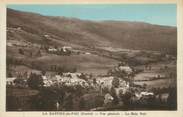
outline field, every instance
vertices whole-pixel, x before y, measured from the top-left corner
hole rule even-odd
[[[92,54],[88,55],[85,54],[79,55],[61,56],[52,54],[47,54],[47,55],[35,58],[31,58],[25,57],[21,58],[25,61],[26,61],[25,65],[27,64],[31,64],[31,62],[33,62],[37,65],[35,66],[39,66],[39,68],[43,68],[47,67],[48,68],[53,65],[58,65],[56,66],[64,67],[69,69],[70,68],[77,68],[78,73],[79,72],[88,73],[92,73],[97,75],[98,74],[106,74],[108,70],[112,68],[117,65],[118,61],[111,59]],[[28,66],[26,66],[30,69],[37,69],[35,68],[31,68]],[[16,70],[20,71],[23,69],[18,69],[18,67]],[[26,67],[25,69],[27,69]]]
[[[42,64],[52,65],[56,64],[57,65],[68,67],[73,67],[73,66],[77,68],[78,72],[92,73],[99,74],[105,74],[108,70],[108,69],[113,67],[118,63],[115,60],[102,57],[95,55],[86,55],[82,54],[84,55],[79,55],[63,56],[51,55],[53,56],[44,56],[36,59],[36,60],[39,64],[40,61]]]
[[[166,62],[160,62],[152,64],[151,63],[152,68],[149,72],[149,70],[145,70],[142,72],[138,74],[134,77],[134,80],[142,80],[138,82],[136,82],[134,83],[140,85],[147,84],[148,89],[149,88],[161,88],[165,87],[174,86],[176,85],[176,65],[175,61],[170,61]],[[169,74],[171,73],[173,74],[172,78],[169,78]],[[153,78],[156,77],[157,79],[153,80],[150,80],[149,79]],[[139,66],[141,69],[145,67],[143,66]],[[160,76],[160,79],[158,79],[158,75]],[[163,67],[167,66],[167,68],[166,69]],[[143,81],[143,80],[148,80],[149,80],[149,81]]]

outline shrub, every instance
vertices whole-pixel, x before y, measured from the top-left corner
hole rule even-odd
[[[42,75],[36,75],[38,74],[31,73],[31,74],[28,80],[27,81],[29,87],[33,89],[41,89],[39,88],[43,87],[44,83],[43,84],[43,80],[41,76]]]

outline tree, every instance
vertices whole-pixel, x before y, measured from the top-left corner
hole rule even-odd
[[[112,81],[112,85],[110,93],[111,93],[111,94],[114,99],[113,100],[113,104],[118,104],[119,101],[116,93],[115,88],[118,88],[119,84],[119,78],[115,77],[114,77]]]
[[[87,80],[86,75],[84,73],[80,73],[82,74],[78,77],[81,79]]]
[[[128,75],[126,71],[122,70],[119,74],[119,77],[124,80],[127,81],[129,81]]]
[[[112,86],[116,88],[119,86],[119,78],[115,77],[114,77],[112,81]]]
[[[43,80],[41,76],[42,75],[38,75],[34,73],[31,73],[31,74],[28,80],[27,81],[29,87],[33,89],[41,89],[39,88],[43,87],[44,83],[43,84]]]
[[[110,93],[113,98],[113,104],[118,104],[119,102],[116,92],[115,87],[111,87]]]
[[[36,56],[41,56],[42,54],[41,55],[41,50],[38,50],[36,54]]]
[[[110,69],[109,71],[108,69],[107,75],[112,75],[113,73],[112,69]]]
[[[169,88],[170,92],[169,90],[169,95],[167,101],[168,106],[170,109],[174,109],[174,111],[177,107],[177,92],[176,88]]]
[[[127,61],[128,57],[127,58],[127,53],[123,53],[122,55],[121,53],[121,61]]]
[[[46,111],[51,110],[56,110],[56,105],[54,105],[58,102],[59,98],[59,94],[61,93],[59,93],[54,89],[51,87],[47,88],[42,88],[39,93],[39,94],[31,98],[31,100],[30,100],[32,108],[36,110]]]
[[[8,69],[6,73],[7,73],[7,77],[13,77],[12,73],[10,72],[13,70]]]
[[[132,93],[129,91],[128,91],[124,94],[120,94],[120,97],[125,105],[128,106],[130,105],[130,100],[132,96]]]
[[[24,51],[21,49],[18,50],[20,54],[24,55]]]
[[[85,97],[81,97],[79,101],[79,109],[84,110],[85,110],[86,106],[86,102],[84,98]]]
[[[74,98],[72,94],[73,93],[67,92],[66,93],[66,94],[64,98],[63,105],[63,110],[68,111],[68,110],[72,110],[73,108],[73,98]]]
[[[43,73],[41,74],[45,76],[46,75],[46,71],[44,70],[40,72]]]
[[[30,51],[30,57],[34,56],[33,55],[32,51],[31,53]]]
[[[143,85],[144,90],[145,89],[147,88],[147,84],[145,82]]]
[[[14,80],[15,86],[20,87],[18,88],[22,88],[26,86],[26,84],[25,80],[21,78],[18,78]]]
[[[77,68],[75,67],[74,67],[71,69],[71,73],[73,73],[77,72]]]
[[[96,78],[93,79],[93,84],[97,84]]]

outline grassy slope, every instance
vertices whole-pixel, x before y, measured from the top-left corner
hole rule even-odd
[[[98,74],[103,73],[101,74],[106,74],[107,72],[110,68],[115,66],[118,62],[118,61],[102,57],[95,55],[79,55],[65,56],[61,56],[54,55],[50,56],[44,56],[36,59],[35,61],[39,62],[43,64],[50,65],[55,65],[69,67],[67,68],[77,67],[77,70],[80,72],[85,72]]]
[[[103,21],[99,22],[87,21],[76,19],[70,19],[63,17],[55,17],[43,16],[36,14],[23,12],[19,12],[9,9],[7,11],[7,25],[10,27],[15,27],[20,26],[26,31],[37,35],[40,39],[45,34],[54,35],[60,37],[56,39],[66,42],[73,43],[87,47],[91,47],[110,46],[123,48],[138,49],[157,50],[166,51],[170,53],[176,53],[176,45],[177,41],[176,40],[177,36],[176,32],[177,32],[175,27],[162,26],[154,25],[149,24],[140,22],[135,22],[113,21]],[[34,40],[34,38],[31,39]]]
[[[170,53],[175,53],[176,49],[176,28],[172,27],[160,26],[143,23],[137,22],[127,22],[119,21],[121,22],[107,21],[96,22],[90,21],[85,21],[77,19],[70,19],[62,17],[54,17],[44,16],[37,14],[22,12],[14,11],[16,10],[7,9],[7,27],[21,27],[22,31],[8,32],[7,38],[9,43],[10,40],[15,40],[19,42],[29,42],[38,44],[42,44],[46,43],[59,46],[68,45],[85,50],[89,47],[98,47],[109,46],[121,48],[139,49],[156,50],[160,50],[167,51]],[[70,66],[77,66],[80,71],[89,72],[93,71],[97,73],[101,72],[105,72],[110,67],[116,65],[117,61],[94,55],[70,56],[71,57],[55,56],[50,55],[48,56],[44,56],[33,60],[44,64],[41,65],[56,64]],[[32,59],[27,56],[23,56],[17,53],[19,47],[9,48],[8,46],[7,52],[7,56],[22,57],[27,60]],[[46,42],[44,36],[46,33],[52,36],[49,42]],[[32,50],[36,50],[34,47]]]

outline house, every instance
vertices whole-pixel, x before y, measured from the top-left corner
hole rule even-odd
[[[125,87],[129,88],[129,82],[125,81],[120,79],[119,87]]]
[[[22,28],[20,27],[15,28],[18,30],[22,30]]]
[[[42,75],[43,82],[45,87],[49,87],[54,83],[49,79],[47,78],[49,77],[43,76]]]
[[[141,93],[136,91],[135,94],[136,99],[139,100],[140,100],[142,96]]]
[[[7,46],[11,47],[12,45],[13,47],[13,44],[9,42],[7,42]]]
[[[124,71],[128,74],[131,74],[133,72],[131,68],[128,66],[119,66],[118,69],[120,71]]]
[[[154,93],[152,92],[141,92],[140,95],[143,96],[154,96]]]
[[[55,48],[49,48],[48,51],[51,52],[57,52],[57,49]]]
[[[67,46],[63,46],[62,48],[65,53],[67,50],[70,50],[71,52],[72,48],[73,47]]]
[[[85,53],[86,55],[90,55],[92,53],[86,52]]]
[[[6,81],[6,85],[10,85],[14,86],[15,84],[14,85],[14,80],[17,78],[13,77],[10,77],[12,78],[7,78]]]
[[[102,89],[106,88],[110,89],[112,86],[112,81],[114,77],[112,76],[108,76],[110,77],[103,77],[97,78],[97,83],[100,84]]]
[[[45,33],[44,37],[49,38],[50,36],[46,34]]]
[[[81,76],[81,73],[74,73],[66,72],[68,73],[63,73],[63,76],[70,76],[72,78],[78,78],[78,76]]]

